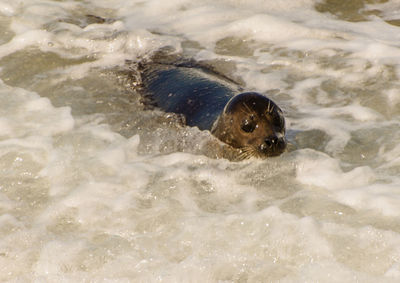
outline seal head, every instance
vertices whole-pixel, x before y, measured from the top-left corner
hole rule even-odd
[[[240,149],[242,158],[257,157],[263,158],[280,155],[286,149],[285,128],[285,121],[282,111],[273,101],[258,93],[254,92],[247,92],[236,95],[229,100],[219,117],[215,122],[211,130],[212,134],[222,141],[236,148]]]

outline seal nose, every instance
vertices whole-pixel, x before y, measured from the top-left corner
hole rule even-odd
[[[265,142],[264,140],[266,146],[270,148],[274,146],[278,143],[278,138],[275,136],[271,136],[267,138],[266,137]]]
[[[266,151],[270,151],[283,150],[285,147],[286,143],[284,137],[282,137],[278,138],[275,134],[264,139],[264,141],[260,146],[260,150],[265,152]]]

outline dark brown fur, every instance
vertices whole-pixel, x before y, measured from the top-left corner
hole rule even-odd
[[[153,104],[166,112],[172,112],[184,115],[188,126],[196,126],[202,130],[210,130],[212,134],[225,143],[239,150],[241,159],[252,157],[262,158],[279,155],[286,149],[285,128],[285,121],[281,110],[272,100],[258,93],[252,92],[237,94],[240,87],[214,73],[203,68],[196,68],[192,65],[188,66],[150,62],[141,70],[141,81],[144,96],[150,97]]]
[[[282,111],[275,103],[266,97],[256,93],[252,92],[239,94],[232,98],[227,104],[212,128],[211,131],[217,138],[233,147],[241,149],[244,158],[253,156],[262,158],[279,155],[286,149],[285,130],[285,123]]]

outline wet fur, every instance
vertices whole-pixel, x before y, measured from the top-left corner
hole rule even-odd
[[[172,112],[182,115],[189,126],[196,126],[202,130],[208,130],[220,140],[238,151],[237,159],[244,159],[252,157],[262,158],[279,155],[286,147],[284,123],[282,112],[276,104],[264,96],[256,93],[250,93],[251,105],[246,103],[246,95],[237,95],[242,89],[239,85],[229,78],[192,60],[183,60],[174,56],[168,56],[159,53],[150,60],[146,60],[136,65],[137,72],[133,76],[139,76],[138,88],[142,95],[144,104],[151,107],[156,107],[166,112]],[[248,116],[255,115],[255,110],[260,124],[254,137],[241,133],[239,123]],[[279,144],[275,144],[265,151],[266,147],[264,140],[268,137],[277,134],[274,132],[279,132]],[[227,106],[233,101],[236,96],[238,101],[235,112],[227,113]],[[284,127],[278,128],[272,125],[278,118]],[[275,121],[271,121],[273,116]]]

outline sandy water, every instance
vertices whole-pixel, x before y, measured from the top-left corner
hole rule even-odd
[[[400,278],[400,94],[398,82],[400,62],[399,1],[223,0],[216,1],[160,0],[133,1],[115,0],[62,1],[24,0],[0,1],[0,281],[23,282],[398,282]],[[205,142],[213,139],[208,132],[179,127],[173,117],[157,111],[145,111],[139,101],[139,97],[115,70],[124,66],[126,60],[138,60],[166,45],[193,58],[217,62],[221,71],[244,82],[247,89],[266,93],[281,106],[286,116],[290,150],[278,158],[232,162],[210,158]]]

